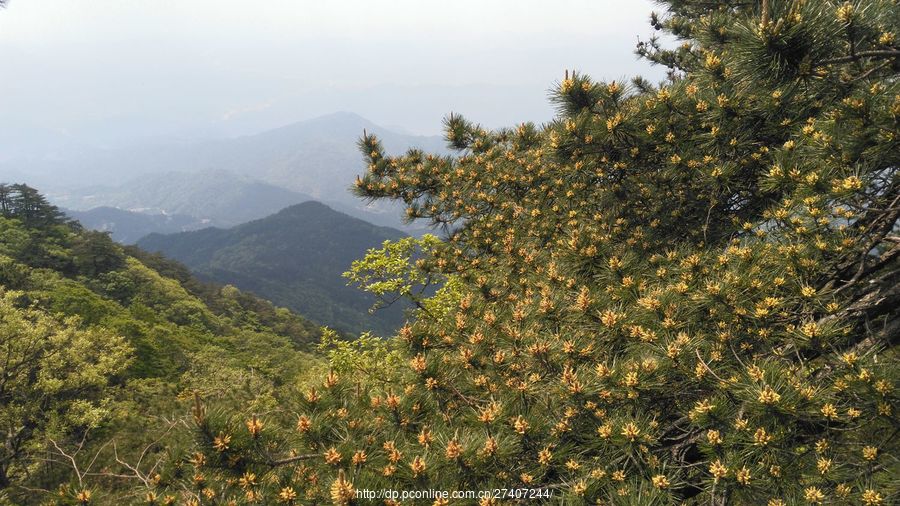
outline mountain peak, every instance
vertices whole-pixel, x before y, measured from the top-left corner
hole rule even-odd
[[[287,135],[294,136],[307,136],[311,134],[322,137],[357,138],[362,135],[363,129],[374,130],[385,130],[372,122],[356,113],[345,111],[342,111],[291,123],[278,128],[257,134],[256,137]]]
[[[334,210],[319,202],[305,202],[290,206],[273,215],[226,229],[211,228],[171,235],[150,235],[139,241],[138,246],[148,251],[158,251],[184,263],[201,276],[223,284],[231,284],[269,299],[278,304],[298,311],[315,321],[348,331],[359,332],[372,329],[388,335],[403,322],[402,308],[380,312],[373,316],[367,312],[374,302],[369,294],[346,285],[342,274],[371,248],[379,247],[386,240],[396,240],[406,236],[398,230],[377,226]]]

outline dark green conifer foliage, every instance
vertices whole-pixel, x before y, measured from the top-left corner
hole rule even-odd
[[[57,207],[52,205],[35,189],[23,184],[0,184],[0,215],[9,218],[17,218],[27,225],[32,226],[44,226],[65,222],[64,215]]]

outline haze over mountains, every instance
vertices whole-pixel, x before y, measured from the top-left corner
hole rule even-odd
[[[398,230],[377,226],[335,211],[320,203],[310,201],[289,207],[271,216],[227,229],[211,228],[169,235],[152,234],[139,241],[138,246],[146,251],[159,252],[188,266],[197,276],[222,284],[230,284],[293,310],[318,323],[330,325],[349,332],[372,330],[388,335],[402,323],[403,313],[400,305],[368,314],[375,301],[372,296],[354,287],[348,287],[342,275],[354,260],[361,258],[369,248],[378,247],[386,240],[393,240],[406,236]]]
[[[198,222],[210,226],[228,227],[270,215],[288,206],[313,199],[310,196],[224,170],[205,170],[197,172],[167,172],[156,174],[146,174],[120,185],[90,187],[75,191],[50,194],[55,203],[67,209],[84,211],[102,206],[146,214],[182,215],[192,217]]]
[[[65,214],[76,220],[88,229],[109,233],[112,239],[123,244],[133,244],[143,237],[154,232],[165,233],[172,233],[199,229],[210,226],[209,220],[200,220],[191,216],[178,214],[173,215],[140,213],[112,207],[103,206],[84,211],[65,210]]]
[[[185,214],[224,227],[262,217],[289,205],[312,199],[321,201],[341,211],[381,225],[397,227],[414,234],[422,232],[422,225],[403,225],[399,206],[383,203],[368,205],[351,194],[349,188],[356,176],[366,170],[356,144],[364,130],[377,134],[390,152],[397,153],[414,146],[431,152],[445,152],[445,143],[441,138],[401,134],[374,124],[356,114],[343,112],[289,125],[250,136],[197,142],[148,144],[116,149],[64,149],[45,157],[14,157],[0,161],[0,180],[25,182],[42,190],[57,205],[79,211],[105,206],[156,214]]]

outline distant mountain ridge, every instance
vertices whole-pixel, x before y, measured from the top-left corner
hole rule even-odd
[[[152,233],[174,233],[199,229],[210,226],[209,220],[203,220],[181,214],[145,214],[107,206],[103,206],[84,211],[64,210],[65,214],[81,223],[87,229],[110,233],[111,238],[122,244],[134,244],[141,238]]]
[[[384,335],[396,329],[404,321],[402,308],[394,307],[371,314],[367,312],[375,301],[370,295],[347,285],[342,275],[356,259],[361,258],[369,248],[379,247],[385,240],[396,240],[407,235],[398,230],[376,226],[332,209],[322,203],[309,201],[286,208],[273,215],[228,229],[213,228],[168,235],[152,234],[138,241],[138,246],[144,250],[161,253],[185,264],[198,276],[220,283],[233,285],[296,311],[314,321],[350,332],[375,331]]]
[[[194,172],[168,172],[138,177],[125,184],[113,187],[94,187],[81,191],[49,195],[56,205],[75,210],[87,210],[97,207],[111,207],[148,214],[186,215],[210,225],[227,227],[260,218],[276,212],[288,206],[309,200],[310,196],[224,170],[209,170]]]
[[[31,173],[31,180],[26,182],[42,189],[55,204],[75,210],[86,210],[100,205],[132,210],[149,210],[156,213],[185,214],[228,226],[257,218],[303,200],[315,199],[341,211],[377,224],[397,228],[413,234],[421,233],[426,228],[423,224],[404,225],[402,205],[396,203],[382,202],[367,205],[351,194],[349,189],[357,176],[367,170],[356,143],[365,130],[378,135],[389,152],[399,153],[413,147],[436,153],[446,152],[445,143],[441,137],[405,135],[386,129],[352,113],[342,112],[292,124],[250,136],[197,142],[150,145],[91,152],[72,159],[58,159],[35,162],[26,170],[0,167],[0,173],[10,170]],[[265,212],[241,213],[248,206],[216,205],[218,196],[229,194],[228,186],[222,183],[242,180],[238,185],[245,188],[248,181],[266,186],[266,196],[254,200],[278,202],[279,206],[268,206]],[[285,195],[272,197],[273,187],[302,195],[302,200]],[[180,198],[191,188],[200,199]]]

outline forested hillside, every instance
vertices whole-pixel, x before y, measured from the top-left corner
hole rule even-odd
[[[210,228],[197,231],[167,235],[153,234],[139,241],[138,246],[148,251],[161,253],[185,264],[202,277],[219,283],[235,285],[297,312],[319,323],[350,332],[358,333],[371,330],[383,335],[391,335],[403,322],[403,303],[374,313],[369,311],[375,303],[374,297],[346,284],[343,274],[354,260],[362,257],[368,249],[380,247],[384,241],[402,238],[406,235],[395,229],[376,226],[333,210],[319,202],[306,202],[282,210],[274,215],[228,229]]]
[[[141,473],[166,473],[165,467],[155,465],[167,450],[153,442],[163,437],[168,445],[177,445],[174,428],[192,397],[223,400],[257,410],[271,409],[281,395],[291,391],[298,376],[318,363],[309,353],[320,335],[318,328],[300,317],[231,287],[218,287],[196,281],[181,264],[113,243],[104,233],[86,231],[66,218],[35,191],[23,185],[0,185],[0,412],[0,503],[37,504],[53,498],[59,484],[75,485],[88,475],[126,491]],[[145,452],[139,472],[116,463],[116,457],[136,463],[141,452]],[[103,504],[113,500],[114,495],[94,497]]]

